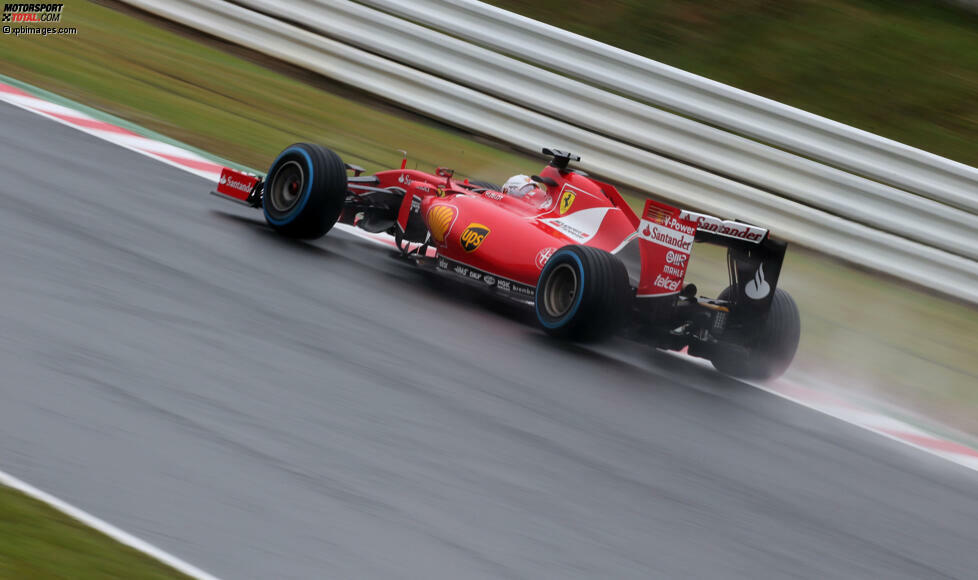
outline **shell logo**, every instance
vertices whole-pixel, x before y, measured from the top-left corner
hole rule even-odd
[[[445,205],[435,205],[428,211],[427,218],[427,225],[433,239],[440,244],[444,243],[445,237],[450,230],[457,216],[457,210],[453,207]]]

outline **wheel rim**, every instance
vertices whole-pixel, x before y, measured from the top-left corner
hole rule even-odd
[[[559,318],[565,315],[570,311],[578,291],[579,282],[576,270],[568,264],[561,264],[555,267],[548,278],[543,297],[543,304],[547,315],[554,318]]]
[[[297,161],[287,161],[277,170],[270,186],[267,197],[273,210],[279,213],[285,213],[291,210],[298,202],[305,183],[303,170]]]

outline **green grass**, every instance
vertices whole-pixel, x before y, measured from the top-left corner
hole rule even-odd
[[[72,579],[78,580],[114,578],[137,579],[174,579],[187,577],[159,562],[110,538],[51,508],[10,488],[0,485],[0,578],[13,580]]]
[[[710,0],[678,2],[670,0],[491,0],[491,3],[705,77],[974,166],[978,163],[978,14],[953,5],[952,1],[916,0]]]
[[[65,24],[79,27],[79,35],[69,38],[3,38],[0,42],[0,72],[98,108],[235,161],[261,169],[289,142],[318,141],[340,152],[344,159],[374,170],[395,166],[401,158],[395,149],[405,148],[422,169],[444,163],[463,174],[497,181],[517,172],[537,172],[541,162],[450,129],[305,73],[280,74],[266,67],[269,63],[251,53],[174,32],[102,6],[76,2],[66,6]],[[973,433],[978,433],[978,332],[978,309],[852,267],[800,247],[789,249],[781,284],[798,299],[804,328],[801,347],[789,375],[813,374],[901,405],[921,409]],[[711,3],[718,11],[652,4],[656,11],[670,13],[666,46],[689,41],[688,60],[707,60],[707,55],[695,56],[696,48],[722,41],[704,32],[711,26],[757,27],[756,37],[747,36],[759,47],[768,46],[772,19],[787,18],[795,13],[777,3],[764,4],[771,13],[751,25],[738,9],[760,3],[735,2],[728,4]],[[725,284],[726,269],[720,249],[699,245],[694,251],[689,277],[707,294],[716,294]],[[594,26],[610,26],[627,19],[620,2],[607,10],[593,7],[589,14]],[[808,41],[803,37],[781,41],[801,45]],[[687,21],[698,24],[691,33],[682,25]],[[822,10],[816,4],[803,4],[809,12]],[[729,31],[726,42],[738,41],[739,35]],[[769,64],[763,70],[774,71],[779,65]],[[629,196],[638,205],[638,194]],[[801,72],[803,64],[791,64]]]
[[[78,27],[76,36],[26,37],[0,37],[0,72],[86,104],[247,165],[262,169],[284,146],[299,140],[317,141],[335,149],[345,160],[375,171],[400,162],[399,148],[408,150],[412,162],[429,169],[446,160],[486,178],[506,177],[515,168],[531,171],[537,165],[524,157],[473,141],[470,137],[418,117],[404,114],[348,89],[335,94],[320,87],[338,88],[323,81],[318,89],[223,51],[208,47],[108,8],[86,2],[72,2],[65,7],[62,25]]]

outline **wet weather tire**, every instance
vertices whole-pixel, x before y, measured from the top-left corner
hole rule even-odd
[[[776,378],[783,374],[787,369],[795,355],[800,340],[800,317],[796,303],[786,291],[776,288],[768,316],[757,330],[752,344],[743,344],[749,351],[748,356],[734,355],[727,351],[719,351],[711,360],[714,367],[725,374],[744,379],[765,380]],[[726,300],[733,292],[732,288],[727,288],[720,294],[719,299]]]
[[[307,239],[319,238],[330,230],[341,214],[347,192],[347,177],[344,163],[336,153],[322,146],[304,143],[297,143],[286,148],[271,165],[264,185],[263,196],[263,209],[266,221],[278,232],[289,237]]]
[[[470,185],[494,191],[501,191],[500,186],[491,182],[478,180],[470,180],[469,183]]]
[[[546,332],[554,336],[581,341],[595,341],[606,337],[619,329],[633,301],[633,295],[626,268],[617,257],[605,251],[587,246],[571,245],[557,250],[547,262],[541,273],[536,289],[535,308],[538,321]]]

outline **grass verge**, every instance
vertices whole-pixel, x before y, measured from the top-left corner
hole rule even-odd
[[[498,181],[516,172],[536,173],[541,162],[402,110],[316,76],[268,60],[256,54],[153,21],[133,17],[129,10],[114,10],[97,4],[74,2],[65,8],[65,20],[80,30],[76,37],[4,37],[0,43],[0,72],[108,112],[216,154],[261,169],[288,143],[299,141],[321,142],[371,171],[395,166],[401,158],[395,149],[405,147],[422,169],[447,164],[465,175]],[[788,253],[781,284],[795,296],[802,313],[803,339],[789,376],[812,375],[931,415],[978,435],[978,358],[978,309],[853,267],[831,258],[793,246]],[[713,296],[726,284],[723,257],[716,247],[697,246],[688,278]]]
[[[131,121],[174,138],[256,168],[263,168],[286,145],[301,140],[323,143],[338,152],[345,160],[377,171],[400,162],[399,148],[408,149],[412,162],[429,169],[446,160],[482,175],[503,176],[514,166],[528,171],[537,165],[526,158],[473,140],[468,136],[416,115],[402,113],[361,93],[341,87],[298,69],[236,49],[226,52],[200,37],[196,42],[132,16],[124,5],[111,5],[122,12],[93,3],[76,1],[65,6],[62,24],[78,27],[77,36],[5,36],[0,39],[0,72]]]
[[[0,579],[57,579],[70,578],[79,580],[113,578],[142,579],[175,579],[187,577],[142,553],[123,545],[42,503],[8,487],[0,485]]]

